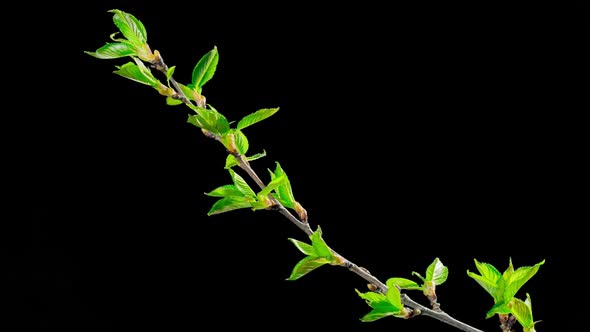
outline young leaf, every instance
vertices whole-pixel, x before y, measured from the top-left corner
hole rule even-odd
[[[448,277],[448,268],[442,264],[439,258],[435,258],[435,260],[431,263],[427,269],[426,274],[426,281],[433,281],[435,285],[440,285],[446,281]]]
[[[287,239],[292,242],[303,254],[310,256],[315,256],[315,251],[313,247],[313,246],[310,245],[301,241],[296,240],[291,238]]]
[[[229,169],[230,174],[234,183],[234,184],[237,188],[243,195],[248,196],[255,197],[256,195],[255,193],[247,183],[240,175],[236,173],[231,169]]]
[[[173,66],[171,67],[167,70],[166,75],[167,81],[171,81],[170,80],[173,75],[175,71],[176,66]]]
[[[403,309],[403,305],[401,301],[401,295],[400,290],[396,287],[389,287],[387,291],[386,296],[388,301],[398,312],[402,310]]]
[[[304,258],[299,262],[295,266],[290,276],[287,280],[296,280],[307,274],[312,271],[321,266],[330,262],[326,259],[317,257],[309,256]]]
[[[184,95],[190,100],[196,102],[202,98],[198,93],[185,85],[178,83],[179,86]],[[194,110],[197,112],[198,114],[199,109],[200,108]]]
[[[166,100],[166,104],[170,106],[174,106],[179,105],[183,103],[181,100],[170,97],[167,97]]]
[[[253,113],[246,116],[241,120],[238,123],[236,128],[240,130],[252,125],[265,119],[271,116],[279,110],[279,108],[269,108],[267,109],[261,109]]]
[[[293,194],[290,182],[286,174],[278,162],[277,161],[274,176],[285,176],[285,181],[277,189],[278,194],[278,198],[280,199],[282,204],[290,208],[294,208],[296,202]]]
[[[358,295],[367,302],[367,303],[373,310],[360,319],[364,322],[370,322],[387,316],[391,316],[404,317],[403,305],[401,305],[401,298],[398,302],[397,296],[399,295],[399,291],[397,291],[397,295],[392,291],[391,295],[385,295],[380,293],[372,292],[362,293],[355,289]],[[390,297],[395,303],[390,302]],[[399,307],[395,306],[399,303]]]
[[[477,270],[480,272],[481,276],[490,281],[490,283],[497,284],[499,279],[502,278],[502,274],[493,266],[491,264],[485,263],[481,263],[474,259]]]
[[[205,54],[199,61],[196,65],[193,70],[192,77],[192,84],[197,92],[200,94],[202,91],[202,86],[210,80],[213,76],[215,72],[218,63],[219,57],[218,52],[215,46],[214,49]]]
[[[120,10],[115,9],[108,11],[114,13],[113,21],[127,40],[129,40],[132,44],[137,45],[143,44],[147,42],[147,33],[143,24],[137,19],[132,15],[127,13]]]
[[[208,193],[205,193],[206,195],[214,197],[224,197],[239,196],[243,196],[243,193],[237,189],[238,188],[234,185],[224,185],[219,187]]]
[[[236,147],[238,151],[241,155],[245,155],[247,152],[249,147],[249,143],[247,138],[243,132],[239,130],[234,130],[234,133],[233,131]]]
[[[86,54],[93,56],[100,59],[112,59],[136,55],[135,49],[130,45],[126,43],[121,42],[119,43],[108,43],[95,51],[97,52],[89,52],[85,51]]]
[[[228,155],[226,158],[225,169],[230,169],[231,167],[239,165],[238,161],[237,160],[233,155],[229,154]]]
[[[117,66],[118,70],[114,71],[114,73],[121,76],[143,84],[155,87],[159,86],[160,82],[156,79],[147,67],[138,59],[134,58],[135,63],[129,62],[121,66]]]
[[[230,197],[225,197],[219,200],[215,203],[207,214],[209,216],[226,212],[238,209],[246,208],[250,208],[252,205],[248,198],[243,196],[232,196]]]
[[[413,290],[423,290],[423,287],[421,286],[417,283],[411,280],[404,278],[389,278],[386,283],[389,288],[396,287],[396,286],[402,288],[400,289]]]
[[[533,321],[532,308],[530,305],[530,298],[528,294],[527,295],[528,303],[517,298],[513,298],[511,305],[511,310],[512,314],[516,317],[517,321],[526,329],[530,329],[534,328],[535,322]]]
[[[334,257],[330,249],[322,238],[322,232],[320,226],[318,226],[316,231],[312,234],[311,238],[312,242],[312,245],[316,252],[317,256],[329,259],[334,259]]]
[[[390,312],[382,312],[378,310],[374,309],[368,313],[360,319],[363,322],[372,322],[385,317],[390,316],[393,314]]]
[[[286,179],[284,175],[283,176],[277,177],[276,177],[269,182],[267,186],[259,192],[259,195],[267,196],[270,192],[274,190],[278,187],[283,184]]]
[[[541,265],[545,264],[545,260],[544,260],[532,266],[527,266],[521,267],[511,273],[509,280],[505,280],[506,284],[506,288],[504,294],[504,300],[509,301],[513,298],[521,287],[537,273]],[[510,261],[510,266],[512,265]]]
[[[360,297],[365,300],[366,300],[367,304],[375,303],[376,302],[382,302],[387,301],[387,299],[385,295],[381,293],[374,292],[370,292],[362,293],[359,291],[355,289],[355,290],[359,296]]]
[[[469,271],[467,271],[468,276],[472,278],[494,298],[495,302],[497,302],[500,300],[498,296],[499,291],[500,289],[498,285],[491,280],[482,276]]]
[[[195,111],[199,113],[196,115],[189,115],[188,122],[200,128],[205,129],[219,136],[226,134],[229,130],[229,123],[225,117],[221,113],[203,108],[193,106]]]
[[[510,314],[512,310],[508,307],[506,303],[502,302],[497,302],[486,314],[486,319],[488,319],[492,317],[496,314]]]

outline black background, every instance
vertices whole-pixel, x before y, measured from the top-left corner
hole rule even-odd
[[[579,3],[557,5],[543,2],[426,4],[422,2],[407,6],[360,3],[326,5],[276,2],[267,5],[193,2],[101,1],[71,5],[47,5],[23,10],[21,17],[31,20],[34,34],[15,27],[8,33],[32,49],[19,55],[21,73],[18,77],[28,83],[21,110],[27,117],[17,149],[27,205],[20,213],[27,228],[18,246],[7,246],[8,297],[7,323],[16,322],[20,330],[49,331],[199,330],[204,328],[285,329],[369,331],[456,331],[429,318],[361,323],[358,319],[369,310],[353,289],[366,290],[364,281],[342,269],[324,267],[293,283],[284,280],[301,256],[286,238],[304,239],[304,234],[276,213],[244,210],[206,218],[213,199],[202,194],[231,181],[223,167],[226,154],[220,145],[204,137],[198,129],[186,123],[187,109],[167,107],[156,91],[109,73],[127,60],[98,60],[82,53],[102,46],[116,29],[107,10],[116,8],[132,13],[146,25],[150,47],[160,51],[180,82],[189,82],[193,65],[216,44],[221,56],[216,76],[203,88],[208,101],[232,121],[264,107],[282,107],[274,117],[246,130],[252,154],[265,149],[269,156],[252,164],[262,177],[278,160],[290,176],[296,198],[307,208],[312,225],[321,224],[328,244],[384,281],[392,276],[409,277],[412,270],[422,272],[436,256],[450,268],[450,278],[438,291],[441,307],[454,317],[487,331],[498,331],[496,319],[483,319],[493,301],[464,271],[474,270],[473,259],[489,262],[504,271],[511,256],[516,267],[548,261],[518,295],[531,294],[539,332],[560,330],[580,317],[584,276],[578,265],[586,238],[583,230],[581,164],[586,153],[582,116],[587,110],[588,17]],[[422,295],[409,294],[424,303]]]

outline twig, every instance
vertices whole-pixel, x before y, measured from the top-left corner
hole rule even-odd
[[[433,318],[466,332],[484,332],[454,318],[442,311],[435,311],[418,303],[413,300],[406,294],[402,294],[402,301],[404,305],[414,310],[416,313]],[[386,293],[388,289],[386,285],[364,268],[360,267],[332,250],[334,255],[343,260],[342,266],[353,272],[376,287],[381,293]],[[277,200],[271,194],[269,196],[277,210],[290,221],[309,236],[314,234],[309,224],[298,219]],[[260,188],[264,189],[265,185],[244,157],[237,152],[233,154],[239,165]],[[181,100],[186,104],[193,105],[184,94],[180,87],[173,77],[170,77],[169,81],[179,95]],[[165,74],[168,69],[161,56],[158,56],[157,60],[152,64],[155,68]]]

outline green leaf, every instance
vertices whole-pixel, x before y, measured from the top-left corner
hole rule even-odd
[[[493,297],[496,302],[498,302],[499,298],[497,294],[498,294],[499,288],[497,284],[492,282],[492,281],[482,276],[469,271],[467,271],[468,276],[472,278]]]
[[[183,103],[181,100],[170,97],[167,97],[166,100],[166,104],[170,106],[174,106],[179,105]]]
[[[314,247],[304,242],[296,240],[296,239],[289,238],[288,240],[292,242],[303,254],[310,256],[315,256],[315,252]]]
[[[521,287],[537,273],[541,265],[545,264],[545,260],[544,260],[532,266],[527,266],[521,267],[511,273],[509,279],[505,280],[506,286],[504,293],[504,300],[509,301],[513,298]]]
[[[85,53],[94,57],[101,59],[112,59],[136,55],[136,51],[132,46],[128,44],[123,42],[117,43],[108,43],[95,51],[97,52],[89,52],[85,51]]]
[[[267,195],[281,185],[286,179],[286,178],[283,174],[283,176],[273,178],[267,185],[266,187],[259,192],[259,195],[267,196]]]
[[[239,165],[239,164],[237,160],[233,155],[229,154],[226,158],[225,169],[230,169],[231,167]]]
[[[167,70],[166,75],[167,81],[171,81],[170,80],[174,73],[176,68],[176,66],[173,66],[171,67]]]
[[[312,234],[311,238],[312,242],[312,245],[315,250],[317,256],[329,259],[334,259],[334,257],[330,249],[325,242],[322,237],[322,232],[320,226],[318,226],[316,231]]]
[[[433,281],[435,285],[440,285],[446,281],[448,277],[448,269],[438,258],[434,258],[436,259],[431,263],[427,269],[426,274],[426,281]]]
[[[226,117],[220,113],[216,111],[203,108],[198,108],[199,115],[203,117],[209,124],[212,132],[221,135],[225,134],[230,131],[229,123]]]
[[[530,305],[530,298],[527,293],[528,303],[517,298],[513,298],[511,305],[511,309],[512,313],[516,318],[519,323],[525,328],[529,329],[534,328],[535,323],[533,319],[532,308]]]
[[[219,136],[223,135],[229,131],[229,123],[225,117],[220,113],[216,111],[198,107],[193,106],[198,113],[197,115],[189,115],[188,122],[200,128],[205,129]]]
[[[155,87],[159,86],[160,82],[156,79],[148,68],[141,61],[136,58],[132,58],[136,63],[129,62],[121,66],[117,66],[118,70],[114,71],[114,73],[121,76],[143,84]]]
[[[500,278],[501,279],[502,278],[502,274],[492,265],[487,263],[481,263],[474,259],[477,270],[480,272],[481,276],[488,280],[493,284],[497,284]]]
[[[234,184],[241,193],[246,196],[255,197],[256,195],[255,193],[247,183],[240,175],[236,173],[231,169],[229,169],[230,174],[234,183]]]
[[[147,42],[147,33],[143,24],[137,19],[132,15],[127,13],[120,10],[115,9],[108,11],[114,13],[113,21],[118,28],[125,37],[128,40],[135,45],[143,44]]]
[[[238,123],[236,128],[240,130],[252,125],[265,119],[271,116],[279,110],[279,108],[268,108],[266,109],[261,109],[253,113],[246,116],[241,120]]]
[[[299,262],[295,266],[290,276],[287,280],[296,280],[307,274],[312,271],[321,266],[330,262],[323,258],[309,256],[304,258]]]
[[[202,86],[210,80],[213,76],[215,72],[218,63],[219,57],[218,52],[215,46],[214,49],[205,54],[199,61],[196,65],[193,70],[192,77],[192,83],[199,95],[202,91]]]
[[[252,205],[248,198],[243,196],[232,196],[230,197],[225,197],[217,201],[212,207],[208,213],[208,217],[209,216],[226,212],[238,209],[246,208],[250,208]]]
[[[238,188],[234,185],[224,185],[219,187],[208,193],[205,193],[206,195],[214,197],[222,197],[239,196],[243,196],[243,193],[237,189]]]
[[[423,287],[421,286],[417,283],[411,280],[404,278],[389,278],[386,283],[389,288],[394,287],[400,287],[401,289],[412,290],[423,290]]]
[[[360,319],[363,322],[372,322],[385,317],[390,316],[393,314],[390,312],[382,312],[375,309],[374,309]]]
[[[389,287],[387,291],[386,296],[390,304],[395,308],[397,312],[401,311],[403,309],[403,305],[401,301],[401,295],[400,290],[396,287]]]
[[[507,306],[505,302],[499,302],[494,305],[486,314],[486,319],[488,319],[492,317],[496,314],[510,314],[511,312],[510,308]]]
[[[375,292],[369,292],[363,293],[355,289],[357,293],[362,299],[366,300],[368,304],[375,302],[380,302],[387,301],[387,297],[384,294]]]
[[[274,174],[276,176],[285,176],[285,180],[277,189],[278,197],[283,205],[290,208],[294,208],[296,202],[293,194],[290,182],[286,174],[278,162],[277,161],[276,168]]]
[[[185,85],[178,83],[178,84],[180,88],[183,93],[187,98],[188,99],[196,102],[198,100],[196,99],[200,99],[199,96],[196,91],[193,90]],[[198,109],[201,109],[199,108],[195,110],[198,112]]]
[[[381,293],[373,292],[362,293],[355,289],[358,295],[367,302],[367,303],[373,310],[366,315],[360,320],[364,321],[373,321],[377,319],[382,318],[386,316],[403,316],[403,306],[401,303],[401,299],[398,300],[399,292],[395,293],[396,287],[395,289],[390,295],[389,290],[387,296]],[[399,303],[399,307],[395,307],[398,305]],[[393,301],[394,303],[390,302]]]
[[[243,132],[239,130],[235,130],[234,132],[234,136],[236,147],[238,151],[241,155],[245,155],[247,152],[249,147],[249,143],[247,138]]]

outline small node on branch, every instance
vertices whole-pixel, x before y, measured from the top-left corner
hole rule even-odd
[[[308,221],[308,216],[307,212],[302,206],[299,202],[295,202],[294,207],[294,209],[298,215],[300,219],[303,223],[307,223]]]
[[[367,287],[370,291],[374,292],[378,290],[377,286],[373,284],[369,283],[368,285],[367,283]]]
[[[166,72],[168,69],[163,60],[158,50],[155,50],[153,53],[153,58],[150,62],[151,64],[156,70]]]

